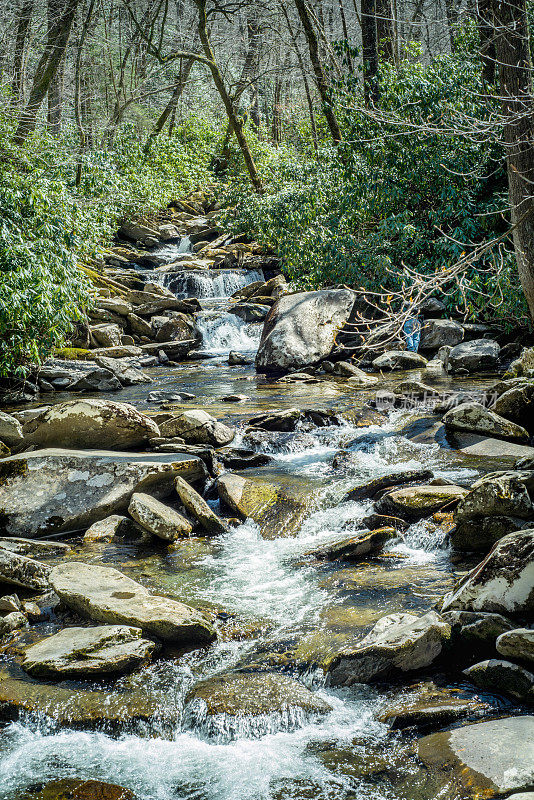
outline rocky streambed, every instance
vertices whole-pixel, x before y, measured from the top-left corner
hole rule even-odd
[[[78,798],[125,800],[332,798],[423,800],[434,798],[514,797],[521,800],[534,796],[534,476],[533,353],[505,341],[499,331],[461,325],[434,305],[424,329],[422,355],[395,349],[358,361],[349,323],[356,297],[347,289],[291,294],[270,256],[249,242],[246,254],[218,229],[199,197],[174,210],[176,229],[123,227],[137,247],[136,257],[115,250],[116,264],[98,273],[104,280],[92,319],[74,359],[53,360],[38,374],[24,406],[13,401],[0,416],[0,583],[0,767],[2,800]],[[175,274],[172,285],[154,281],[176,255],[202,259],[201,280]],[[218,277],[218,259],[239,262],[239,284]],[[208,296],[197,289],[220,281]]]

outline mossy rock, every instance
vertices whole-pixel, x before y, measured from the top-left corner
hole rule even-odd
[[[66,347],[62,348],[58,348],[53,351],[53,356],[60,360],[90,360],[94,357],[94,353],[90,350],[82,348]]]
[[[24,794],[19,796],[16,800],[135,800],[135,795],[129,790],[119,786],[94,780],[76,779],[64,779],[41,785],[30,787]]]

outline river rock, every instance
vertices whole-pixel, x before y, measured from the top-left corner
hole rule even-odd
[[[65,604],[78,613],[95,621],[110,624],[129,625],[140,628],[144,633],[166,641],[184,644],[203,644],[213,641],[216,635],[207,618],[198,611],[172,599],[153,595],[144,587],[115,569],[79,562],[66,562],[58,565],[51,570],[50,582],[55,592]]]
[[[467,677],[480,689],[484,691],[502,694],[523,702],[534,702],[534,675],[526,669],[518,665],[504,660],[490,659],[476,664],[464,670],[463,674]]]
[[[173,341],[189,341],[196,338],[195,329],[193,318],[177,311],[176,316],[168,319],[158,328],[156,336],[156,341],[162,343]]]
[[[84,535],[84,540],[90,542],[104,542],[108,543],[114,540],[122,527],[123,529],[128,522],[128,518],[120,515],[110,515],[110,516],[96,522],[88,528]]]
[[[28,622],[26,615],[20,611],[12,611],[0,619],[0,637],[25,627]]]
[[[397,350],[391,350],[376,358],[372,362],[373,369],[377,371],[390,371],[419,369],[425,367],[428,363],[426,358],[416,352]]]
[[[454,442],[454,446],[462,453],[468,456],[496,459],[500,462],[507,460],[512,462],[521,458],[529,458],[534,459],[534,447],[517,444],[513,442],[491,438],[469,433],[453,432]]]
[[[443,419],[444,424],[449,429],[473,433],[520,442],[528,443],[530,436],[525,428],[512,422],[478,403],[464,403],[447,412]]]
[[[442,606],[442,611],[457,609],[463,610],[496,612],[511,617],[528,617],[534,612],[534,528],[510,534],[500,539],[483,561],[465,576],[454,590],[445,596]]]
[[[134,491],[147,491],[159,497],[172,493],[174,479],[179,475],[195,480],[206,476],[206,469],[200,458],[177,453],[160,455],[131,453],[126,454],[104,451],[82,451],[52,449],[32,451],[0,461],[0,531],[9,536],[32,538],[53,533],[80,529],[85,530],[93,523],[126,510]]]
[[[493,710],[491,705],[481,701],[475,697],[465,697],[466,693],[454,688],[437,686],[431,682],[426,682],[409,689],[407,695],[399,697],[396,691],[392,704],[388,704],[380,715],[379,720],[389,725],[393,730],[403,730],[413,728],[421,731],[442,728],[469,717],[479,716]]]
[[[329,665],[329,674],[332,685],[350,686],[355,683],[367,683],[408,673],[430,666],[441,654],[444,646],[451,636],[451,628],[436,612],[431,611],[420,617],[409,613],[392,614],[382,618],[375,625],[369,634],[354,646],[337,654]]]
[[[344,495],[341,502],[352,501],[358,501],[369,498],[373,498],[381,491],[397,486],[419,482],[420,483],[431,480],[434,476],[430,470],[409,470],[388,475],[373,479],[352,489]]]
[[[95,780],[75,779],[64,779],[57,781],[47,782],[43,788],[36,789],[19,796],[18,800],[137,800],[133,792],[120,786]]]
[[[458,788],[454,796],[491,798],[507,796],[512,792],[531,788],[534,782],[534,716],[517,716],[477,723],[430,735],[419,740],[418,747],[418,756],[430,770],[444,772],[444,784],[452,779]]]
[[[534,629],[520,628],[502,633],[497,639],[496,644],[496,648],[499,654],[516,660],[528,662],[534,666]]]
[[[247,356],[237,351],[230,351],[228,358],[228,364],[231,366],[235,366],[248,365],[254,362],[253,358]]]
[[[492,405],[492,410],[499,415],[511,421],[519,426],[523,426],[531,432],[534,432],[534,380],[511,387],[500,395]]]
[[[68,677],[90,678],[95,675],[110,675],[130,672],[149,660],[156,650],[155,642],[142,638],[142,629],[120,625],[106,625],[97,627],[72,627],[66,628],[26,648],[22,660],[22,668],[34,677],[62,679]]]
[[[49,587],[49,568],[38,561],[2,548],[0,548],[0,582],[32,590],[43,591]]]
[[[175,481],[175,487],[178,494],[183,505],[186,509],[200,524],[209,534],[225,533],[228,529],[227,524],[216,515],[205,500],[191,487],[189,483],[178,476]]]
[[[271,431],[289,432],[295,431],[298,424],[302,417],[302,411],[297,408],[289,408],[258,415],[253,417],[248,420],[248,425],[254,428],[260,428],[264,430]]]
[[[199,717],[204,720],[204,727],[208,733],[220,733],[221,729],[216,720],[224,714],[225,728],[231,736],[238,734],[239,722],[248,717],[269,716],[275,714],[289,715],[287,726],[294,726],[299,712],[303,718],[311,716],[323,716],[332,710],[330,705],[293,678],[283,675],[268,673],[253,674],[228,673],[207,679],[197,684],[186,697],[186,714],[196,721]]]
[[[122,328],[115,324],[108,324],[104,323],[97,325],[91,326],[90,329],[92,336],[100,347],[113,347],[120,346],[122,343],[121,338],[124,332]]]
[[[140,370],[132,365],[132,359],[112,359],[101,356],[95,358],[95,363],[99,366],[111,372],[120,382],[122,386],[129,386],[152,382],[151,378]]]
[[[452,348],[449,355],[449,366],[452,372],[456,372],[460,370],[466,370],[471,373],[474,372],[493,372],[497,371],[499,364],[500,348],[496,341],[484,339],[478,339],[462,343]]]
[[[303,555],[310,556],[323,560],[334,560],[357,561],[363,558],[379,553],[387,542],[398,535],[397,531],[393,528],[381,528],[370,531],[363,531],[351,537],[347,537],[329,542]]]
[[[147,416],[141,413],[132,405],[97,399],[83,399],[57,404],[24,425],[23,433],[27,443],[41,447],[81,448],[86,449],[105,447],[110,449],[125,450],[144,444],[151,438],[159,435],[158,425]]]
[[[22,427],[19,421],[14,417],[4,412],[0,411],[0,441],[10,448],[17,447],[23,443],[23,438]]]
[[[490,473],[473,483],[470,489],[461,500],[455,512],[455,519],[458,524],[484,517],[508,516],[526,520],[534,516],[534,508],[528,491],[534,491],[534,472],[528,471],[512,471],[506,472]]]
[[[162,437],[171,437],[178,436],[183,438],[186,443],[197,444],[208,444],[216,447],[220,447],[229,444],[235,436],[235,429],[220,422],[203,410],[188,410],[174,416],[167,421],[161,424],[160,430]]]
[[[510,366],[505,377],[515,378],[516,377],[534,377],[534,347],[522,349],[523,350],[519,358],[514,361]]]
[[[409,519],[419,519],[436,512],[445,507],[450,507],[459,501],[468,493],[467,489],[453,485],[439,486],[433,485],[408,487],[394,490],[382,496],[375,506],[377,514],[394,516]]]
[[[250,518],[257,523],[261,531],[262,536],[267,539],[295,535],[308,510],[308,503],[304,498],[291,494],[282,487],[256,478],[248,478],[228,473],[218,478],[217,487],[221,500],[239,516],[244,519]]]
[[[304,292],[282,296],[271,309],[265,322],[256,360],[256,368],[260,371],[285,371],[315,364],[329,355],[335,344],[336,333],[349,318],[354,304],[355,294],[349,290],[321,290],[312,292]]]
[[[469,552],[488,552],[497,541],[508,534],[521,529],[525,526],[525,521],[516,517],[506,516],[496,516],[476,517],[457,522],[449,533],[450,542],[454,550]]]
[[[0,537],[0,548],[5,549],[17,554],[27,556],[38,560],[42,558],[63,556],[71,551],[71,545],[57,541],[48,541],[40,538],[38,541],[26,539],[21,537]]]
[[[259,322],[264,320],[270,311],[270,306],[264,304],[253,302],[240,302],[231,307],[230,312],[241,319],[248,323]]]
[[[420,349],[424,351],[427,350],[436,350],[443,346],[449,346],[453,347],[461,343],[464,337],[464,331],[461,325],[449,319],[429,319],[424,324],[421,330]]]
[[[178,538],[190,536],[193,529],[191,524],[178,512],[151,496],[143,493],[134,493],[129,504],[128,511],[134,520],[143,528],[157,537],[166,541],[173,541]]]

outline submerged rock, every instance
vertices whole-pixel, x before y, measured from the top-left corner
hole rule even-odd
[[[143,528],[157,537],[166,541],[173,541],[178,538],[191,535],[193,529],[191,524],[177,511],[151,496],[143,493],[134,493],[129,504],[128,511],[134,520]]]
[[[134,793],[129,790],[114,784],[105,783],[96,780],[70,779],[48,782],[44,787],[35,790],[29,789],[16,800],[136,800]]]
[[[22,660],[22,668],[34,677],[55,678],[75,677],[89,678],[95,675],[106,675],[130,672],[149,660],[157,648],[154,642],[142,638],[142,631],[138,628],[114,625],[95,627],[78,627],[66,628],[26,648]]]
[[[387,542],[398,535],[397,531],[393,528],[383,528],[370,531],[363,531],[351,537],[347,537],[330,542],[304,554],[306,556],[312,556],[318,559],[327,560],[335,560],[356,561],[368,556],[379,553]]]
[[[530,437],[526,429],[490,410],[478,403],[464,403],[447,412],[443,419],[445,426],[451,430],[476,433],[487,436],[520,442],[528,443]]]
[[[480,715],[490,710],[491,706],[473,697],[465,697],[465,693],[455,689],[439,687],[432,683],[417,684],[414,691],[410,690],[408,696],[395,698],[390,706],[389,703],[379,717],[380,721],[388,724],[390,728],[403,730],[409,728],[424,730],[442,728],[460,720]]]
[[[530,617],[534,611],[534,528],[510,534],[500,539],[485,559],[463,578],[455,589],[445,596],[442,606],[442,611],[457,609],[462,610],[495,612],[514,617]]]
[[[77,562],[67,562],[54,567],[50,574],[50,582],[56,593],[65,604],[81,615],[102,623],[130,625],[141,628],[143,632],[163,640],[178,643],[206,644],[215,639],[215,633],[208,620],[203,614],[177,601],[151,594],[147,589],[115,569]]]
[[[308,510],[308,503],[302,498],[291,494],[281,487],[256,478],[245,478],[241,476],[230,474],[225,474],[218,479],[217,486],[221,500],[242,518],[250,518],[258,524],[263,537],[268,539],[295,535]]]
[[[84,399],[71,401],[53,406],[37,417],[30,420],[24,425],[23,432],[26,442],[41,447],[52,447],[92,449],[102,447],[119,450],[127,450],[146,443],[152,437],[159,436],[159,429],[155,422],[131,405],[98,399]]]
[[[149,491],[153,494],[163,496],[172,492],[174,479],[179,475],[196,480],[207,474],[203,462],[197,457],[180,454],[162,455],[131,453],[126,454],[104,451],[84,451],[49,449],[13,456],[0,462],[0,531],[12,536],[33,537],[57,532],[86,529],[93,523],[113,514],[125,511],[134,491]]]
[[[303,292],[281,297],[272,308],[266,319],[256,359],[256,368],[260,371],[285,371],[315,364],[328,356],[334,347],[336,334],[340,327],[349,319],[354,303],[355,294],[349,290],[322,290],[311,292]]]
[[[448,784],[452,778],[460,796],[481,796],[489,798],[508,796],[510,792],[531,788],[534,782],[534,716],[522,716],[482,722],[457,728],[451,731],[432,734],[419,740],[418,747],[418,756],[429,769],[443,773],[443,782]]]
[[[367,683],[409,673],[429,666],[441,655],[444,645],[450,638],[451,628],[436,612],[432,611],[420,617],[405,613],[388,615],[379,620],[369,634],[353,647],[345,650],[334,657],[329,666],[329,674],[332,685],[350,686],[355,683]]]

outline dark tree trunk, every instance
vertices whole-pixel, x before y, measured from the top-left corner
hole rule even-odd
[[[24,95],[24,71],[26,43],[34,8],[34,0],[21,0],[19,9],[16,35],[15,40],[12,85],[12,102],[16,105],[22,104]]]
[[[391,0],[376,0],[376,20],[377,42],[378,49],[383,53],[385,60],[393,62],[395,55],[393,17],[393,13]]]
[[[495,50],[499,71],[500,91],[504,121],[503,135],[506,153],[509,193],[512,223],[515,227],[513,233],[514,245],[520,279],[532,318],[534,322],[534,111],[532,91],[532,74],[526,4],[525,0],[491,0],[491,17],[494,28]]]
[[[150,134],[145,145],[144,149],[145,155],[149,152],[153,143],[163,130],[167,122],[173,113],[184,90],[194,62],[193,59],[187,59],[181,66],[172,95],[169,101],[156,122],[153,130]]]
[[[365,102],[367,106],[372,106],[377,102],[379,97],[378,78],[378,70],[379,66],[376,15],[376,4],[375,0],[361,0],[361,21],[364,89]]]
[[[335,144],[339,144],[342,140],[342,134],[332,104],[332,99],[330,90],[323,69],[320,56],[319,45],[317,37],[305,0],[295,0],[295,4],[302,24],[308,45],[312,65],[325,117]]]
[[[62,57],[54,76],[51,79],[48,91],[48,122],[49,132],[54,136],[59,137],[61,130],[61,125],[63,93],[64,65],[66,60]],[[48,46],[51,51],[55,46],[55,40],[58,22],[63,14],[65,6],[64,0],[48,0],[47,9],[48,31]]]
[[[478,0],[477,5],[477,17],[480,45],[480,53],[483,65],[482,74],[484,82],[488,87],[494,84],[496,76],[496,62],[495,39],[496,32],[491,18],[493,13],[492,4],[492,0]]]

